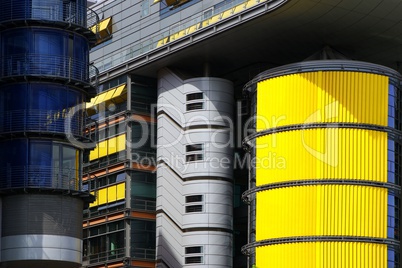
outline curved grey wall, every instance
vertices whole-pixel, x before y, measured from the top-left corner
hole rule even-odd
[[[203,77],[183,80],[167,69],[162,69],[159,75],[158,86],[158,118],[157,155],[158,159],[157,180],[157,255],[158,267],[185,267],[189,266],[206,267],[232,267],[232,246],[233,188],[232,181],[233,165],[232,136],[233,131],[232,121],[234,100],[233,93],[233,86],[230,81],[218,78]]]
[[[20,264],[20,262],[26,263],[26,267],[41,267],[44,263],[48,263],[58,267],[66,265],[66,267],[80,267],[82,258],[82,222],[83,200],[74,197],[48,194],[39,194],[31,195],[21,194],[21,195],[2,196],[3,209],[2,214],[1,261],[6,263],[7,267],[13,267]]]

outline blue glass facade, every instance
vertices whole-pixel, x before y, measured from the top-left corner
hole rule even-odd
[[[13,0],[0,3],[0,23],[7,26],[0,34],[0,133],[6,136],[13,135],[13,140],[0,142],[1,152],[14,152],[12,157],[4,153],[0,156],[1,168],[0,188],[29,187],[47,187],[80,190],[79,175],[81,171],[80,162],[82,150],[71,145],[62,145],[66,140],[67,123],[73,135],[78,137],[83,135],[85,123],[83,109],[72,113],[71,109],[86,101],[90,86],[89,69],[89,38],[92,34],[89,30],[85,35],[86,19],[86,1],[80,0],[69,1],[57,0]],[[69,176],[69,181],[74,177],[74,183],[67,183],[62,174],[65,167],[61,164],[54,163],[55,155],[54,149],[59,147],[60,152],[69,148],[74,151],[75,160],[63,159],[64,154],[58,154],[60,163],[69,162],[66,168],[73,170],[74,176]],[[68,31],[68,25],[74,24],[82,31]],[[32,180],[32,176],[41,176],[41,181]],[[41,25],[37,25],[37,20],[41,20]],[[29,22],[20,25],[19,21]],[[24,139],[14,139],[19,136]]]
[[[81,104],[87,101],[96,86],[91,83],[89,59],[89,48],[96,36],[87,26],[86,0],[5,0],[0,2],[0,82],[0,198],[3,204],[16,203],[12,208],[8,205],[1,208],[9,214],[2,214],[4,224],[2,229],[0,263],[6,267],[80,267],[82,260],[82,209],[94,199],[89,193],[82,190],[82,157],[86,141],[84,137],[85,117]],[[42,203],[47,207],[33,206],[30,211],[35,210],[34,220],[27,212],[27,207],[33,202]],[[21,228],[12,225],[12,220],[24,221]],[[56,235],[61,247],[56,250],[53,246]],[[30,246],[21,237],[25,237],[26,241],[44,241]],[[33,228],[22,228],[30,224]],[[50,223],[45,222],[49,217]]]

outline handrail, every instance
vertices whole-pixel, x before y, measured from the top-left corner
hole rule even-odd
[[[20,21],[35,20],[57,22],[65,22],[65,23],[78,25],[84,28],[91,28],[86,25],[94,26],[99,22],[99,16],[91,9],[87,8],[87,6],[80,4],[75,1],[65,2],[67,1],[50,2],[50,4],[44,5],[36,5],[30,1],[22,0],[14,0],[12,1],[0,1],[0,24],[3,23]]]
[[[171,25],[165,28],[141,42],[125,48],[123,50],[103,58],[100,58],[103,62],[96,62],[100,72],[102,72],[118,65],[122,63],[140,56],[154,49],[158,48],[201,29],[206,28],[222,20],[240,13],[241,12],[249,9],[261,3],[273,2],[275,0],[233,0],[218,8],[212,11],[208,17],[202,11],[197,17],[193,17],[186,20],[182,21],[180,26],[172,28]],[[228,12],[223,16],[224,12]]]
[[[25,166],[13,166],[0,168],[0,189],[32,188],[51,189],[60,189],[76,191],[81,189],[80,173],[79,170],[71,168],[55,167],[39,165],[29,165]]]
[[[67,108],[62,110],[41,110],[37,109],[17,110],[7,111],[0,114],[0,134],[23,132],[30,132],[53,133],[65,134],[66,132],[65,127],[66,119],[70,110]],[[83,131],[85,124],[85,120],[80,117],[73,117],[70,123],[70,130],[73,135],[80,136],[84,136]]]
[[[97,85],[98,81],[97,75],[99,72],[96,67],[86,62],[67,56],[27,53],[25,54],[20,54],[10,55],[0,58],[0,80],[8,77],[23,76],[39,76],[61,78],[69,80],[80,81],[86,84],[93,83],[93,87]]]

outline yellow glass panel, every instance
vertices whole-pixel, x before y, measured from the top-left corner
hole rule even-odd
[[[108,190],[108,201],[109,203],[112,202],[116,201],[117,188],[116,185],[112,185],[114,186],[111,186],[107,188]]]
[[[93,149],[90,153],[90,161],[109,155],[126,149],[126,136],[127,135],[124,134],[117,136],[107,140],[102,141],[98,143],[95,149]]]
[[[327,179],[349,179],[387,182],[387,133],[383,132],[361,129],[339,128],[323,128],[321,129],[306,129],[282,132],[268,135],[257,138],[256,143],[256,158],[254,159],[256,168],[256,178],[258,186],[266,184],[296,180]]]
[[[121,183],[117,185],[117,193],[116,200],[126,199],[125,198],[125,183]]]
[[[256,232],[256,237],[257,241],[267,239],[301,236],[354,236],[386,238],[387,232],[387,189],[383,188],[375,187],[351,185],[308,185],[304,186],[278,188],[257,193]]]
[[[272,267],[279,268],[315,268],[332,267],[336,268],[340,267],[357,268],[365,267],[370,268],[387,267],[387,246],[383,244],[350,242],[304,242],[300,243],[290,243],[280,244],[258,247],[256,250],[256,268],[268,268]]]
[[[107,202],[107,188],[103,188],[103,189],[98,190],[98,205],[106,204]]]
[[[117,136],[116,139],[116,149],[117,151],[121,151],[126,149],[126,136],[125,134],[123,135]]]
[[[288,75],[265,80],[257,83],[257,130],[260,130],[294,124],[332,122],[363,123],[387,126],[388,98],[388,77],[375,74],[353,72],[325,71],[318,72],[312,72]]]

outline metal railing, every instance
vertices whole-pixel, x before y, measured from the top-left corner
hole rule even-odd
[[[78,191],[76,190],[81,190],[81,182],[79,176],[79,170],[70,168],[64,168],[60,167],[56,168],[47,166],[33,165],[26,166],[13,166],[0,168],[0,189],[27,188],[39,188],[71,190]]]
[[[142,199],[136,198],[132,198],[131,203],[132,209],[146,211],[150,211],[155,212],[156,210],[156,201]]]
[[[232,1],[228,1],[223,5],[218,8],[215,8],[211,13],[207,15],[202,11],[197,15],[188,19],[181,21],[179,26],[174,28],[170,26],[167,27],[154,34],[153,34],[139,42],[127,47],[126,47],[119,51],[101,58],[95,62],[101,73],[120,64],[138,57],[152,50],[163,46],[184,36],[189,36],[186,30],[194,26],[196,31],[209,27],[215,23],[206,22],[215,16],[219,15],[225,11],[230,11],[240,4],[244,4],[244,8],[239,12],[245,11],[258,4],[263,3],[270,3],[276,0],[258,0],[257,2],[252,0],[234,0]],[[173,37],[174,35],[184,31],[184,34],[180,37]],[[233,10],[233,14],[230,16],[234,16],[239,13]],[[252,2],[256,4],[248,6],[248,4]]]
[[[143,248],[139,248],[135,247],[131,252],[132,258],[138,259],[142,259],[155,260],[156,252],[156,250],[155,249]]]
[[[10,55],[0,58],[0,79],[8,77],[23,76],[39,76],[53,78],[60,78],[70,80],[79,81],[87,84],[92,83],[94,87],[98,84],[97,77],[98,71],[96,67],[86,62],[75,59],[67,56],[26,53],[27,54],[22,54]]]
[[[0,1],[0,23],[14,21],[38,20],[42,21],[63,22],[78,25],[86,29],[88,24],[90,26],[95,25],[100,21],[98,16],[92,9],[88,9],[86,5],[82,5],[75,1],[70,1],[68,2],[60,0],[47,1],[45,5],[41,3],[37,4],[33,1],[21,0],[13,0],[9,1]]]
[[[70,109],[58,110],[38,110],[17,110],[0,113],[0,133],[32,132],[41,132],[66,134],[65,125],[69,110]],[[78,116],[71,117],[70,127],[71,134],[78,136],[83,136],[83,131],[85,124],[85,120],[80,115],[82,114],[77,114]]]
[[[104,261],[112,260],[125,257],[125,250],[124,248],[120,248],[118,249],[117,249],[106,251],[88,255],[89,256],[84,256],[83,259],[84,262],[95,263],[106,262]]]

